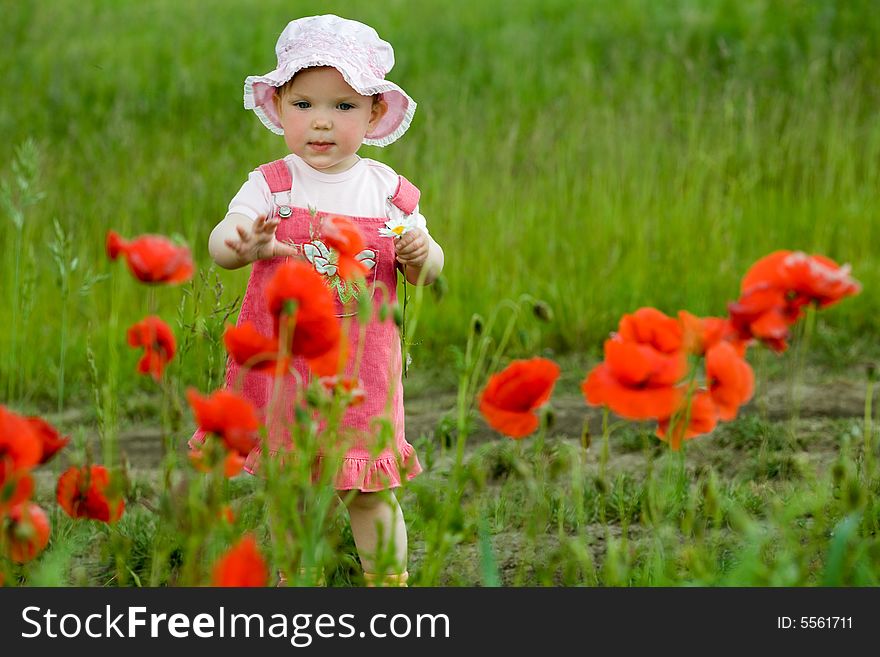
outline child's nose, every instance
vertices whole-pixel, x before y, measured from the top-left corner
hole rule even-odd
[[[316,116],[313,122],[313,129],[324,130],[332,128],[332,123],[329,117],[323,116]]]

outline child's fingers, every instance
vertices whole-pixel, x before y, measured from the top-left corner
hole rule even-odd
[[[425,245],[421,243],[413,243],[404,245],[397,249],[397,256],[411,257],[416,254],[426,249]]]
[[[254,231],[260,233],[274,233],[280,222],[276,219],[269,219],[266,217],[258,217],[254,223]]]
[[[296,256],[298,255],[298,251],[295,245],[289,244],[285,242],[277,241],[274,247],[274,257],[283,257]]]

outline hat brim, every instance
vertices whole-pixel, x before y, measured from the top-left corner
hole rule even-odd
[[[387,105],[387,111],[374,129],[366,134],[363,144],[382,147],[392,143],[398,139],[406,132],[413,118],[417,105],[413,99],[398,85],[385,79],[365,74],[355,75],[331,56],[287,62],[285,66],[260,76],[249,76],[244,82],[244,107],[254,111],[264,125],[274,133],[282,135],[283,131],[274,100],[276,89],[286,83],[299,71],[306,68],[321,66],[330,66],[338,70],[348,84],[358,93],[365,96],[381,94]]]

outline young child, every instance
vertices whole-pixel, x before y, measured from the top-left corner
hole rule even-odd
[[[367,246],[360,261],[368,267],[367,284],[373,288],[373,297],[395,301],[398,268],[409,283],[431,284],[443,269],[444,251],[430,236],[418,206],[419,190],[384,164],[356,155],[361,143],[384,147],[402,137],[412,119],[417,104],[398,86],[384,78],[394,63],[393,48],[367,25],[331,15],[300,18],[289,23],[276,41],[277,68],[265,75],[246,78],[244,102],[272,132],[283,136],[291,155],[255,169],[232,200],[226,217],[214,228],[209,240],[209,252],[219,266],[231,269],[253,264],[238,323],[250,320],[266,335],[272,331],[263,289],[285,257],[305,257],[326,279],[338,298],[347,288],[338,281],[332,254],[321,240],[321,220],[328,215],[346,215],[359,229]],[[338,491],[358,491],[346,497],[352,530],[367,584],[406,585],[407,536],[401,509],[392,493],[378,493],[420,473],[421,468],[412,446],[405,440],[399,335],[395,322],[374,317],[367,325],[359,369],[366,401],[347,410],[342,423],[364,437],[346,451],[335,484]],[[225,385],[232,389],[241,377],[243,394],[260,409],[266,409],[273,384],[270,376],[250,372],[239,378],[238,366],[230,364]],[[372,418],[391,415],[395,443],[375,456]],[[393,545],[397,571],[376,582],[376,547]],[[269,445],[272,452],[290,447],[289,430],[269,426]],[[339,316],[353,314],[348,293],[336,301]],[[406,222],[417,227],[391,238],[387,228]],[[303,362],[295,365],[304,386],[312,376]],[[253,474],[258,450],[249,456],[246,469]],[[350,340],[357,345],[358,324],[352,321]],[[198,431],[189,444],[197,446],[205,437]],[[348,373],[353,368],[355,353],[349,353]]]

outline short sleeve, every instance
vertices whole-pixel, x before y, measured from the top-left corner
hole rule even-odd
[[[412,214],[412,218],[415,219],[416,227],[421,228],[426,234],[430,235],[427,227],[427,223],[425,218],[420,212],[417,204]]]
[[[247,216],[254,220],[261,216],[268,216],[272,208],[272,196],[266,180],[258,170],[253,170],[247,180],[230,202],[227,214],[237,213]]]

